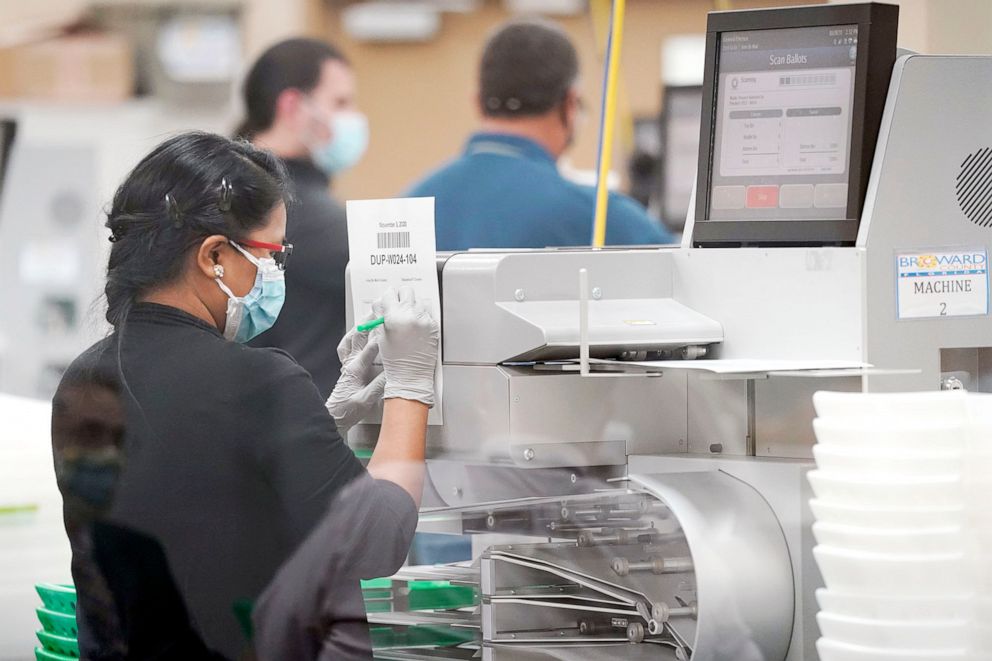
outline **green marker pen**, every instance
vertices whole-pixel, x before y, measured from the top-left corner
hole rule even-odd
[[[359,332],[368,332],[381,325],[384,324],[384,317],[380,317],[373,320],[357,325],[356,330]]]

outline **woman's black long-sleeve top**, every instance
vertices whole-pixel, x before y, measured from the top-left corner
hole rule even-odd
[[[132,308],[122,329],[85,351],[67,370],[55,399],[55,408],[96,374],[122,376],[118,391],[124,410],[123,465],[107,520],[157,540],[163,548],[168,565],[192,623],[208,647],[230,658],[239,658],[247,642],[233,610],[238,602],[254,600],[297,546],[322,518],[333,495],[365,470],[341,438],[311,377],[287,354],[281,350],[253,348],[226,341],[215,327],[175,308],[141,302]],[[73,540],[73,571],[80,593],[80,644],[99,658],[98,626],[86,625],[88,577],[92,575],[87,543]],[[67,530],[78,530],[66,501]],[[66,440],[55,445],[57,466]]]

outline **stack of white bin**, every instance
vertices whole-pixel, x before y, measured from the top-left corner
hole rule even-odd
[[[818,468],[808,474],[815,497],[810,504],[814,515],[815,557],[827,587],[816,592],[821,610],[817,617],[822,636],[816,645],[822,661],[934,661],[949,659],[992,661],[992,613],[989,597],[992,586],[992,439],[992,398],[959,392],[893,394],[819,393],[813,398],[818,417],[814,422],[818,443],[813,449]]]

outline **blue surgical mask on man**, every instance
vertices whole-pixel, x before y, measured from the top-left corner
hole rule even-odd
[[[329,120],[323,119],[318,120],[326,123],[331,136],[328,141],[309,145],[312,159],[319,168],[329,175],[337,174],[354,166],[365,153],[369,140],[369,129],[366,115],[356,111],[336,111]],[[317,113],[316,108],[312,112]]]
[[[226,339],[241,343],[245,343],[272,327],[275,323],[284,304],[286,292],[284,274],[273,258],[257,258],[231,240],[230,244],[257,268],[255,282],[251,290],[243,297],[235,296],[230,288],[218,276],[215,281],[228,297],[228,303],[224,333]]]

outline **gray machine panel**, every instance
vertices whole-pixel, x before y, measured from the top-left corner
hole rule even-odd
[[[573,373],[541,372],[524,367],[445,365],[445,425],[429,431],[429,450],[432,457],[514,464],[525,467],[543,467],[624,465],[629,453],[684,452],[687,420],[685,376],[583,378]],[[363,441],[372,440],[363,434]]]
[[[587,269],[589,286],[589,340],[592,356],[613,357],[626,350],[660,350],[692,344],[701,345],[722,341],[723,333],[720,324],[672,299],[672,257],[669,251],[655,250],[476,252],[454,254],[442,268],[444,360],[446,364],[495,364],[510,361],[577,358],[579,353],[579,269]]]
[[[742,455],[746,453],[748,428],[748,412],[747,383],[743,380],[720,380],[709,378],[704,374],[687,373],[688,435],[687,452],[701,454],[719,454]]]
[[[749,484],[716,471],[701,474],[632,475],[632,481],[656,495],[675,512],[687,539],[696,573],[696,588],[699,608],[692,661],[761,661],[785,658],[789,648],[794,614],[794,588],[788,549],[779,523],[766,501]],[[761,607],[756,607],[756,596],[760,594]]]
[[[815,590],[824,584],[812,554],[815,543],[811,530],[812,516],[808,502],[813,495],[805,474],[815,466],[809,462],[745,457],[671,456],[631,456],[629,467],[631,473],[647,473],[658,474],[720,471],[740,480],[756,490],[772,510],[784,536],[794,579],[794,598],[795,608],[788,654],[784,661],[814,661],[818,658],[814,643],[820,634],[815,618],[818,607],[815,600]]]
[[[956,200],[955,185],[966,157],[980,149],[992,147],[992,56],[904,56],[897,61],[875,158],[858,245],[867,250],[866,304],[870,311],[866,323],[868,361],[878,364],[898,364],[923,370],[917,375],[898,378],[876,377],[869,384],[875,390],[930,390],[940,388],[940,350],[947,348],[983,348],[992,344],[992,316],[898,320],[895,259],[898,252],[934,249],[992,249],[992,229],[971,223]],[[992,203],[992,183],[986,183],[986,193]]]
[[[675,251],[675,299],[706,316],[719,320],[724,329],[724,342],[713,347],[712,356],[722,358],[818,359],[859,361],[863,359],[862,291],[864,253],[854,248],[787,248],[685,249]]]

